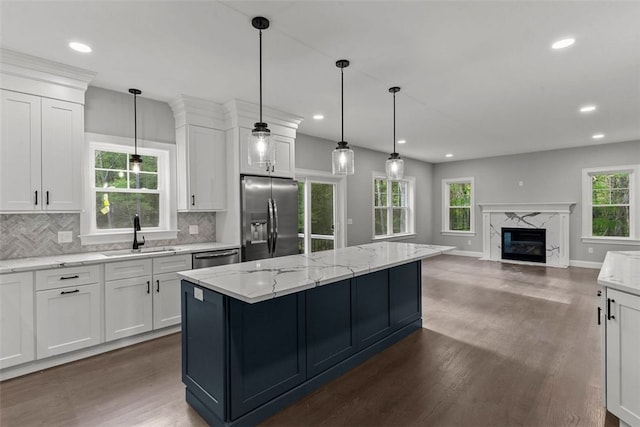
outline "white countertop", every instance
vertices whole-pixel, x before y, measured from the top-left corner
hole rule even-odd
[[[132,253],[128,250],[117,250],[60,255],[26,258],[21,258],[5,260],[0,260],[0,274],[16,272],[31,271],[44,269],[75,266],[143,258],[148,258],[191,253],[212,250],[220,250],[233,248],[237,248],[240,246],[231,244],[219,242],[210,242],[208,243],[200,243],[166,246],[172,250],[157,252],[158,248],[145,248],[139,253]]]
[[[598,284],[640,296],[640,251],[609,251],[606,256],[598,277]]]
[[[180,277],[200,286],[249,303],[254,303],[301,291],[372,272],[438,255],[456,248],[454,247],[404,243],[382,242],[299,255],[294,255],[195,270],[179,272]]]

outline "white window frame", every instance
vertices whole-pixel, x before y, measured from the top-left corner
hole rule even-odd
[[[310,194],[309,190],[311,183],[326,183],[335,185],[334,200],[334,233],[335,237],[334,242],[334,248],[340,248],[346,246],[346,208],[347,204],[346,191],[346,176],[334,176],[333,174],[321,171],[302,169],[295,169],[295,176],[296,180],[305,184],[304,201],[305,219],[304,230],[311,230],[311,218],[307,214],[310,210],[311,205]],[[304,242],[305,253],[309,253],[310,243],[310,239],[315,236],[305,232],[305,244]],[[299,233],[297,237],[303,237]]]
[[[400,180],[389,180],[385,173],[375,171],[372,172],[371,189],[371,193],[372,197],[371,201],[372,241],[392,239],[402,239],[415,237],[415,177],[411,176],[405,176]],[[402,181],[407,182],[407,208],[408,212],[407,219],[407,231],[402,233],[393,233],[392,199],[391,181]],[[388,210],[387,217],[387,234],[383,235],[375,235],[375,180],[377,179],[387,180],[387,204],[386,209]]]
[[[620,166],[616,166],[592,168],[582,168],[582,242],[587,243],[617,244],[630,245],[640,245],[640,221],[636,219],[640,213],[640,208],[638,204],[640,201],[640,165],[624,165]],[[629,183],[630,187],[629,196],[629,237],[603,236],[592,236],[592,175],[603,174],[607,173],[630,173],[630,178]]]
[[[461,178],[450,178],[442,180],[442,227],[441,234],[447,236],[475,236],[475,182],[474,177],[463,177]],[[464,184],[468,182],[471,186],[470,211],[470,230],[465,230],[463,231],[450,229],[449,212],[450,206],[449,189],[451,184]]]
[[[96,212],[95,195],[95,184],[94,171],[96,150],[125,152],[129,154],[134,153],[134,140],[129,138],[97,134],[85,133],[85,157],[84,179],[85,184],[84,208],[81,218],[81,245],[90,245],[128,242],[133,240],[133,222],[130,230],[105,230],[97,229],[95,221]],[[138,154],[158,156],[158,171],[167,171],[158,175],[158,188],[160,192],[160,223],[158,227],[146,227],[142,223],[142,231],[137,234],[149,241],[177,239],[177,212],[175,196],[176,190],[175,146],[171,144],[144,140],[138,140]]]

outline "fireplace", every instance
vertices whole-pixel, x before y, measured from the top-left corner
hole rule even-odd
[[[502,259],[546,263],[546,229],[532,228],[501,228],[502,244]]]

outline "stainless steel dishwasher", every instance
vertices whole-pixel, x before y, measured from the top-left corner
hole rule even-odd
[[[240,262],[239,249],[227,249],[225,250],[218,250],[194,253],[192,255],[192,268],[196,269],[217,266],[236,263]]]

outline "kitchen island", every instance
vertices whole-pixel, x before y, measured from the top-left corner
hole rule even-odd
[[[439,246],[386,242],[344,248],[305,255],[295,255],[198,270],[182,272],[182,379],[186,386],[186,400],[210,425],[254,425],[322,385],[337,377],[421,327],[422,312],[421,295],[421,259],[438,255],[454,248]]]

